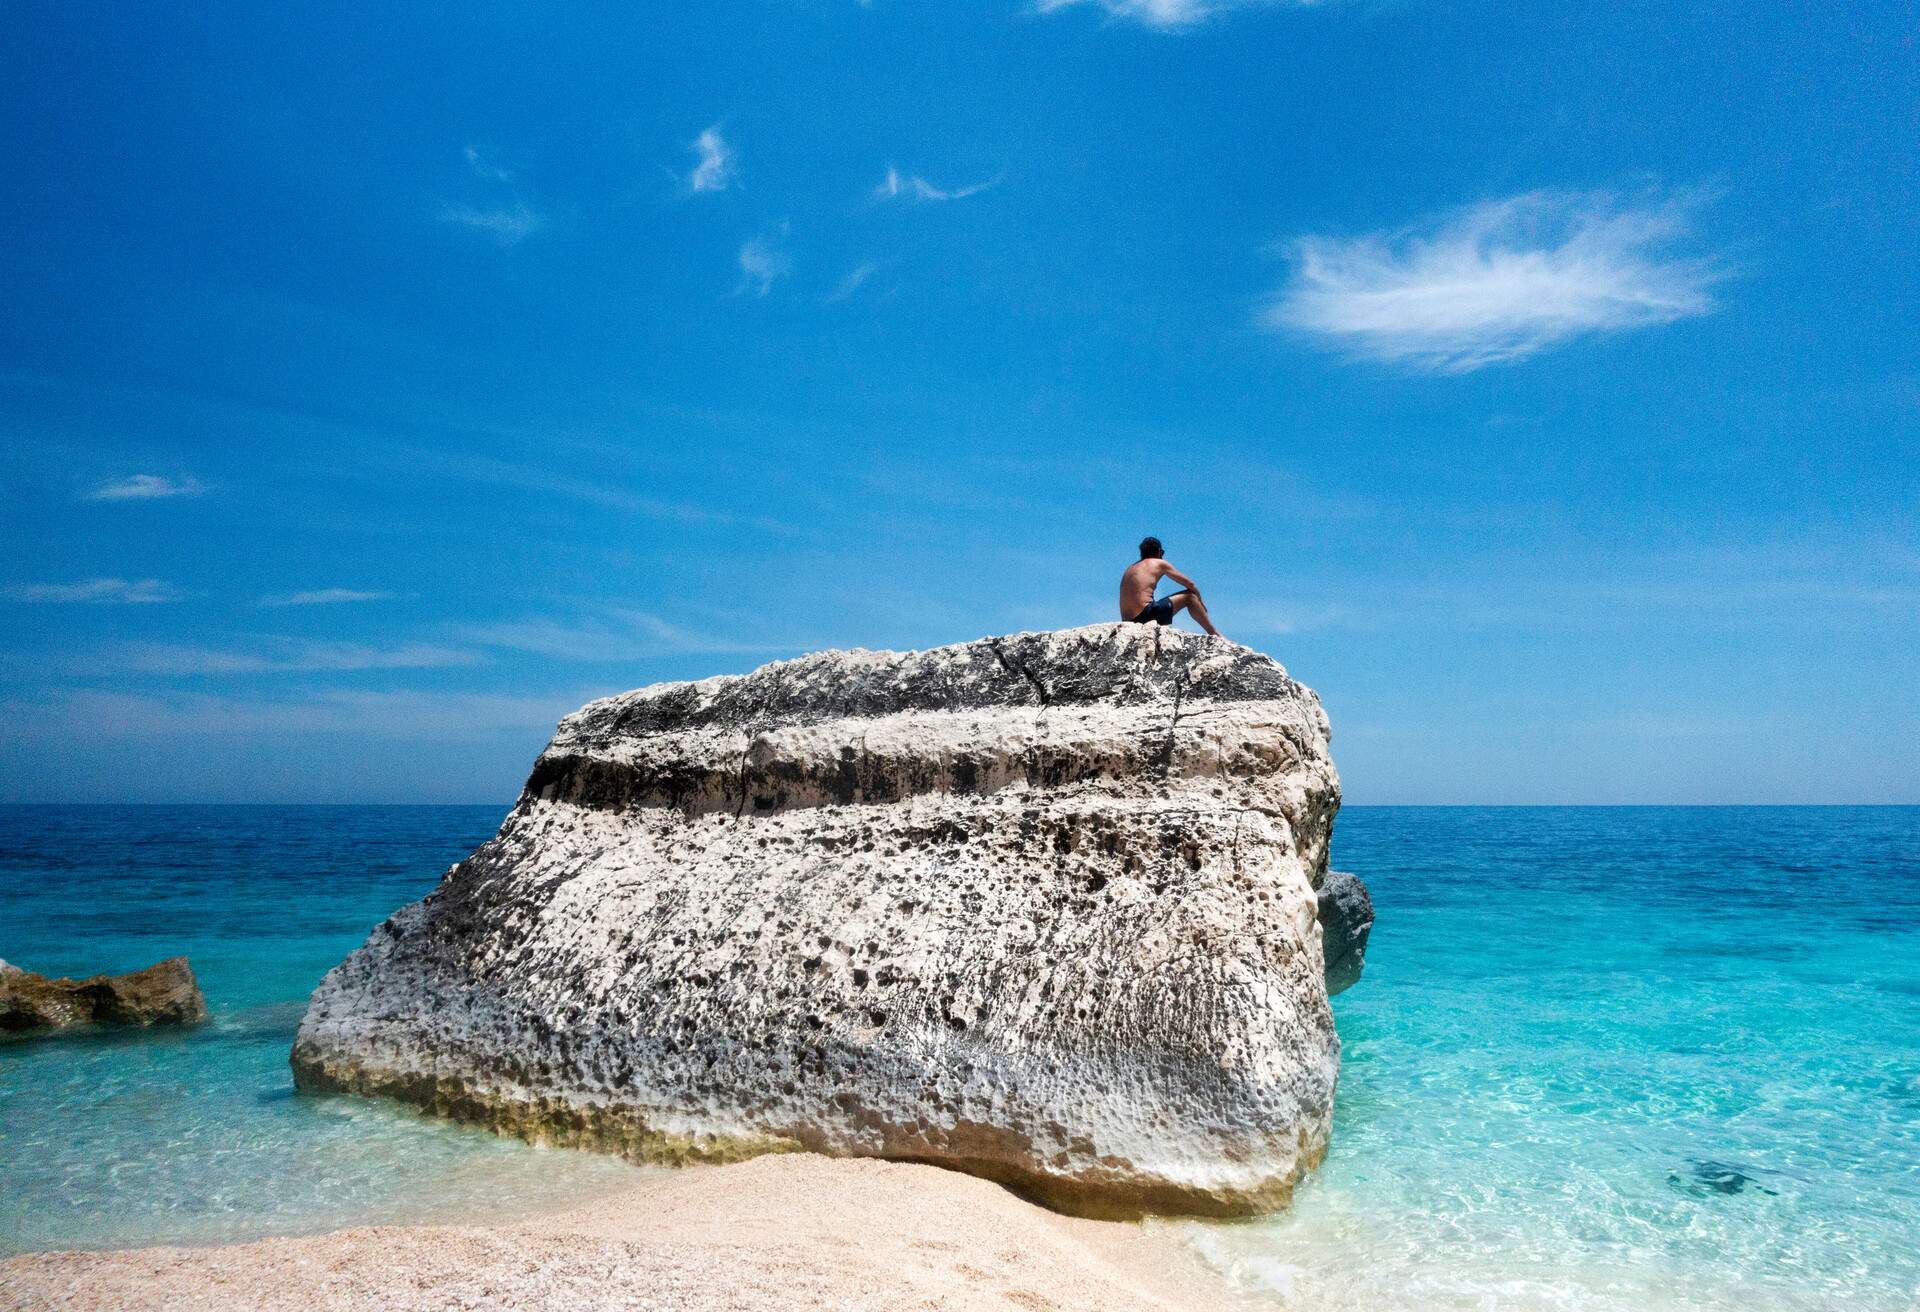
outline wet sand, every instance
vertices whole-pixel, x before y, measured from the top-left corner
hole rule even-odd
[[[940,1309],[944,1312],[1119,1312],[1123,1309],[1193,1312],[1249,1308],[1164,1226],[1090,1221],[1051,1214],[988,1182],[926,1166],[802,1155],[762,1157],[739,1165],[648,1174],[635,1187],[577,1208],[499,1224],[375,1227],[229,1246],[31,1254],[0,1263],[0,1309],[120,1312],[179,1308],[423,1312],[427,1309],[628,1310]]]

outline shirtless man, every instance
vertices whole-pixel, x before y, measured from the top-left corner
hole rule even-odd
[[[1197,587],[1192,580],[1170,566],[1163,558],[1163,547],[1157,538],[1147,537],[1139,545],[1141,559],[1124,572],[1120,587],[1120,614],[1123,621],[1170,625],[1178,611],[1185,609],[1208,634],[1218,636]],[[1153,595],[1162,577],[1171,579],[1183,588],[1156,601]]]

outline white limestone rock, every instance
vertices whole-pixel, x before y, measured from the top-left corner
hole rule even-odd
[[[1320,701],[1267,657],[1228,641],[1147,626],[1109,625],[984,640],[916,653],[825,652],[730,677],[653,687],[592,703],[563,721],[497,836],[452,870],[431,896],[398,912],[321,983],[300,1029],[292,1059],[300,1087],[380,1093],[537,1140],[595,1147],[650,1161],[722,1160],[787,1148],[933,1162],[1010,1183],[1061,1209],[1095,1215],[1255,1213],[1281,1207],[1327,1143],[1338,1060],[1315,907],[1339,793]]]

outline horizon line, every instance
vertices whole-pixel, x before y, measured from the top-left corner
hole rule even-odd
[[[1920,808],[1920,801],[1823,801],[1815,802],[1368,802],[1342,803],[1340,810],[1391,809],[1875,809]],[[147,801],[125,800],[0,800],[0,807],[391,807],[434,808],[517,806],[518,796],[510,801],[353,801],[169,800]]]

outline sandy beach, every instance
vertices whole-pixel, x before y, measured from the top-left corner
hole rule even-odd
[[[183,1308],[421,1312],[446,1309],[689,1309],[941,1309],[947,1312],[1116,1312],[1122,1308],[1178,1312],[1246,1306],[1164,1227],[1083,1220],[1049,1213],[986,1181],[926,1166],[792,1154],[763,1157],[739,1165],[649,1174],[632,1188],[582,1207],[499,1224],[364,1228],[229,1246],[31,1254],[0,1263],[0,1308],[115,1312]]]

